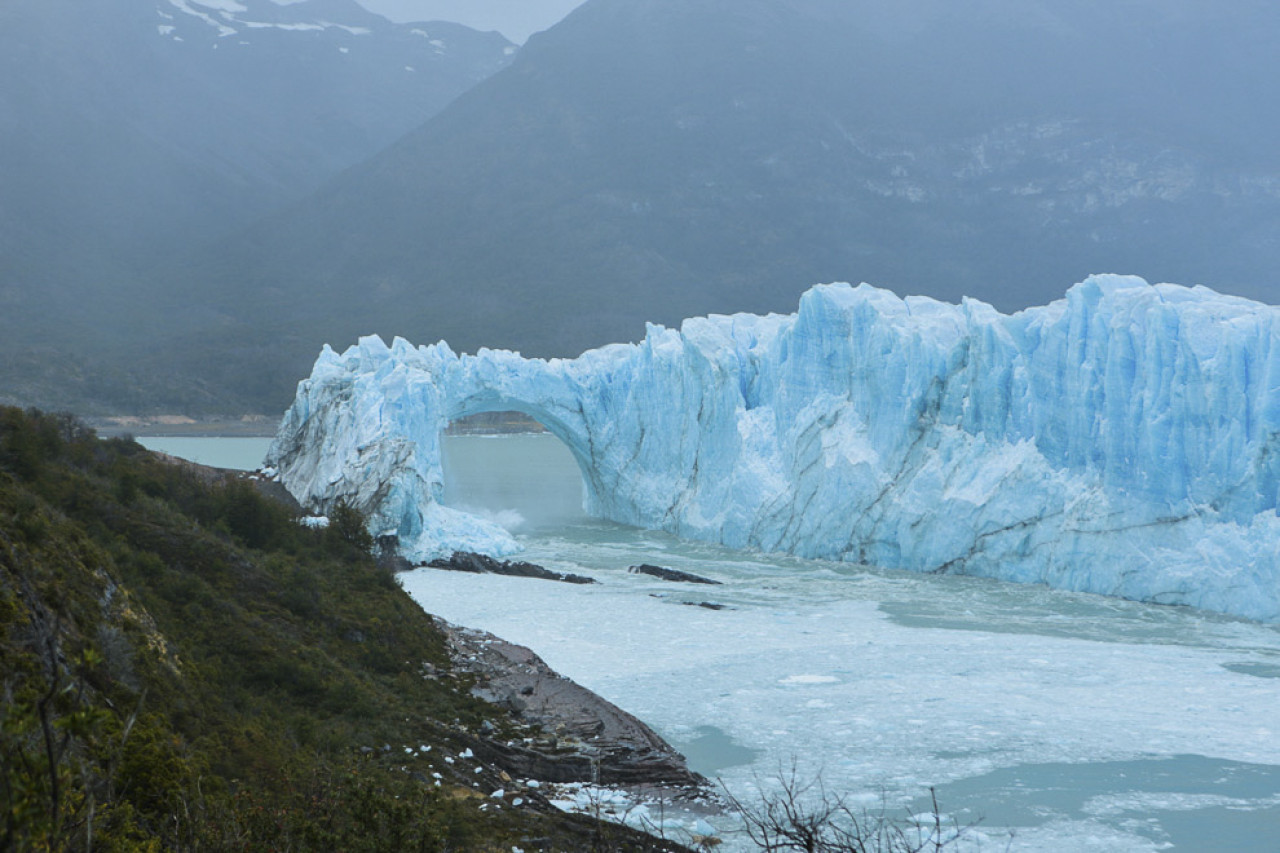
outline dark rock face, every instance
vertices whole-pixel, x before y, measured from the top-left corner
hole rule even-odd
[[[476,677],[472,695],[503,708],[540,735],[504,742],[476,737],[468,744],[480,759],[507,768],[510,774],[550,782],[587,782],[618,785],[676,787],[695,795],[708,783],[703,777],[689,770],[682,756],[641,721],[583,687],[557,674],[529,649],[508,642],[490,634],[441,622],[448,638],[453,667]]]
[[[378,536],[375,541],[378,564],[380,568],[395,573],[409,571],[414,568],[411,562],[399,553],[399,537],[393,534]]]
[[[593,578],[569,573],[557,573],[534,564],[520,561],[500,561],[488,556],[472,552],[455,552],[450,558],[433,560],[426,565],[431,568],[482,574],[494,574],[545,579],[577,584],[591,584],[596,582]]]
[[[304,514],[303,508],[280,482],[251,476],[249,480],[262,495],[282,505],[298,515]]]
[[[631,573],[645,574],[669,581],[676,582],[718,585],[722,582],[677,570],[645,564],[632,566],[627,570]]]

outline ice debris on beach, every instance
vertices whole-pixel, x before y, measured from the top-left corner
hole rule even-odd
[[[664,801],[659,792],[656,799],[647,799],[638,792],[616,787],[577,782],[557,784],[551,794],[550,803],[561,811],[591,815],[598,818],[622,823],[664,838],[685,836],[710,838],[717,836],[717,830],[703,818],[690,815]]]
[[[650,326],[642,343],[603,347],[571,360],[536,360],[493,349],[459,357],[444,342],[424,347],[367,336],[341,355],[326,347],[298,392],[267,458],[286,486],[308,509],[321,513],[343,499],[372,513],[374,533],[395,534],[410,560],[466,549],[504,556],[519,548],[513,536],[495,523],[442,505],[441,431],[453,419],[483,411],[518,410],[535,417],[566,444],[582,470],[588,512],[613,520],[739,547],[927,572],[955,572],[1207,609],[1280,622],[1280,308],[1196,288],[1104,275],[1089,278],[1049,305],[1006,315],[977,300],[949,304],[861,285],[821,285],[803,294],[797,314],[715,316],[686,320],[679,330]]]

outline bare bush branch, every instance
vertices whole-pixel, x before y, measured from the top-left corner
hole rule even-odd
[[[819,774],[807,779],[801,775],[794,758],[789,767],[779,769],[775,791],[761,794],[759,800],[746,802],[726,790],[726,798],[731,808],[741,815],[744,833],[763,853],[940,853],[954,846],[975,824],[962,825],[944,820],[939,808],[934,790],[930,788],[932,807],[928,815],[892,817],[884,806],[877,812],[851,807],[845,795],[828,790]]]

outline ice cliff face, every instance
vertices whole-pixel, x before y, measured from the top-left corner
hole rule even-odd
[[[411,558],[459,548],[506,553],[518,547],[504,530],[441,505],[440,432],[451,419],[480,411],[515,409],[538,419],[568,445],[583,471],[589,511],[608,518],[735,546],[929,572],[956,572],[1213,610],[1280,622],[1280,345],[1279,309],[1213,292],[1101,275],[1072,288],[1061,301],[1007,316],[978,301],[952,305],[863,286],[824,285],[805,293],[795,316],[717,316],[687,320],[678,331],[651,326],[642,344],[605,347],[572,360],[527,360],[507,351],[457,356],[443,343],[421,348],[367,337],[341,355],[326,348],[300,388],[268,458],[300,501],[319,510],[341,498],[373,511],[376,531],[396,532]]]

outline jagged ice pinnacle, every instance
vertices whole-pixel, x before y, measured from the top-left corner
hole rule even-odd
[[[582,470],[589,513],[732,546],[929,572],[956,572],[1206,609],[1280,622],[1280,340],[1279,309],[1197,287],[1152,285],[1133,277],[1095,276],[1072,288],[1062,300],[1007,316],[974,299],[958,305],[837,283],[810,289],[793,316],[716,316],[686,320],[679,331],[650,325],[643,343],[603,347],[571,360],[534,360],[501,350],[458,356],[443,342],[423,348],[368,336],[339,356],[326,346],[288,412],[267,461],[301,503],[321,512],[342,498],[372,513],[374,533],[395,533],[413,560],[461,548],[506,555],[519,547],[498,525],[441,505],[440,431],[453,419],[482,411],[519,410],[538,419],[567,445]]]

